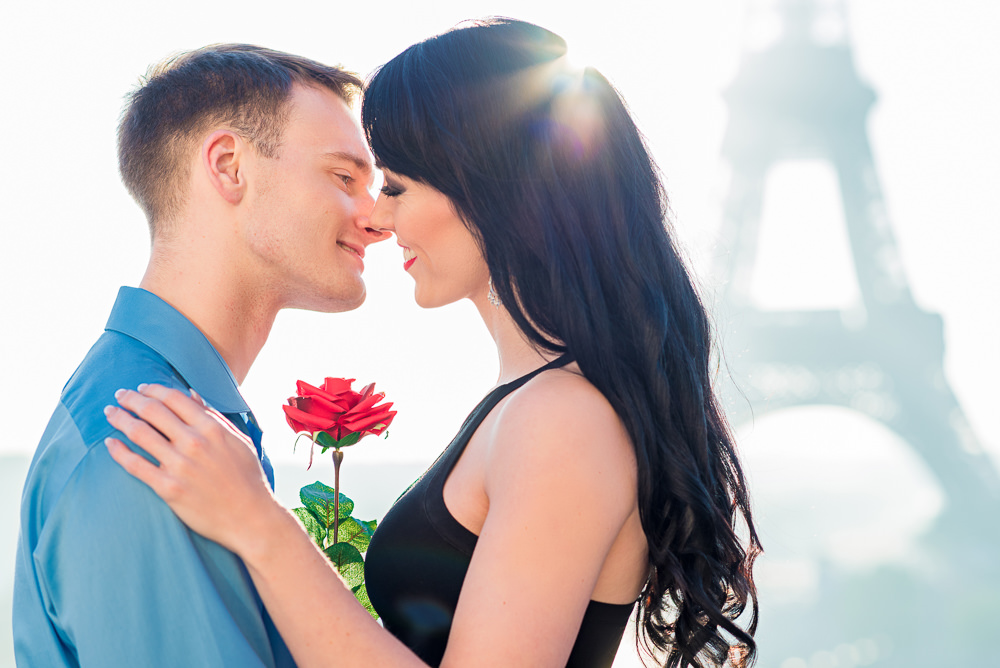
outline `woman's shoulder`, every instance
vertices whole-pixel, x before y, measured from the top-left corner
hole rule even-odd
[[[573,364],[568,367],[544,372],[513,392],[499,410],[491,430],[490,458],[513,458],[551,463],[594,456],[595,465],[606,475],[614,469],[629,477],[635,477],[635,457],[627,431],[607,398]]]
[[[500,416],[508,418],[529,417],[539,412],[546,416],[563,419],[581,419],[593,425],[602,423],[609,425],[621,423],[607,398],[580,372],[575,362],[564,367],[552,369],[540,374],[513,392],[503,408]]]

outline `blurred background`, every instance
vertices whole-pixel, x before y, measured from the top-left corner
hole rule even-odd
[[[566,37],[575,60],[601,69],[623,93],[664,172],[676,229],[713,313],[721,346],[719,385],[738,434],[766,552],[756,571],[761,592],[760,667],[824,668],[1000,665],[992,653],[1000,588],[997,390],[998,273],[993,258],[1000,235],[1000,39],[1000,5],[986,0],[791,0],[627,1],[592,7],[546,0],[445,0],[425,5],[395,1],[349,5],[291,0],[280,5],[248,0],[237,7],[181,1],[168,4],[38,2],[5,4],[0,30],[5,158],[0,164],[0,350],[0,639],[0,668],[13,666],[10,602],[19,497],[28,462],[63,384],[101,331],[119,286],[139,283],[149,249],[145,222],[116,177],[115,130],[122,99],[149,65],[175,52],[229,40],[256,43],[369,72],[410,44],[469,18],[497,14],[534,21]],[[332,483],[332,465],[324,460],[308,471],[278,408],[300,378],[315,382],[331,374],[377,382],[400,411],[387,440],[369,439],[347,452],[341,481],[362,519],[378,518],[449,440],[466,414],[494,382],[498,366],[488,335],[468,303],[425,312],[414,305],[397,246],[383,243],[368,252],[366,305],[346,315],[283,312],[243,389],[265,432],[265,444],[277,469],[279,498],[292,506],[300,486],[317,479]],[[639,665],[627,638],[616,666]]]

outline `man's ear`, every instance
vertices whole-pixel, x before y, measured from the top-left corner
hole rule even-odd
[[[206,138],[201,149],[202,163],[210,183],[223,199],[234,205],[239,204],[245,194],[246,180],[242,163],[247,146],[244,140],[232,131],[219,129],[215,131]]]

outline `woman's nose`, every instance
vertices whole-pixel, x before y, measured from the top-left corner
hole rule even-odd
[[[385,240],[390,236],[392,231],[385,228],[365,227],[365,232],[372,237],[371,242],[375,242]]]
[[[371,228],[388,233],[391,233],[395,231],[391,221],[391,217],[388,213],[381,197],[376,200],[369,218],[369,224]]]

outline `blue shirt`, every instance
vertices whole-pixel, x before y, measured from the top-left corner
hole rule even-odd
[[[201,332],[179,312],[151,293],[122,287],[104,333],[70,379],[36,450],[23,491],[15,574],[13,620],[15,656],[19,667],[93,666],[103,668],[232,666],[242,668],[295,666],[293,660],[267,614],[243,563],[232,552],[190,531],[154,492],[112,461],[102,441],[111,434],[128,443],[106,420],[103,412],[118,388],[134,388],[141,383],[157,383],[184,390],[192,387],[254,440],[264,469],[273,487],[273,471],[260,446],[260,432],[225,362]]]

